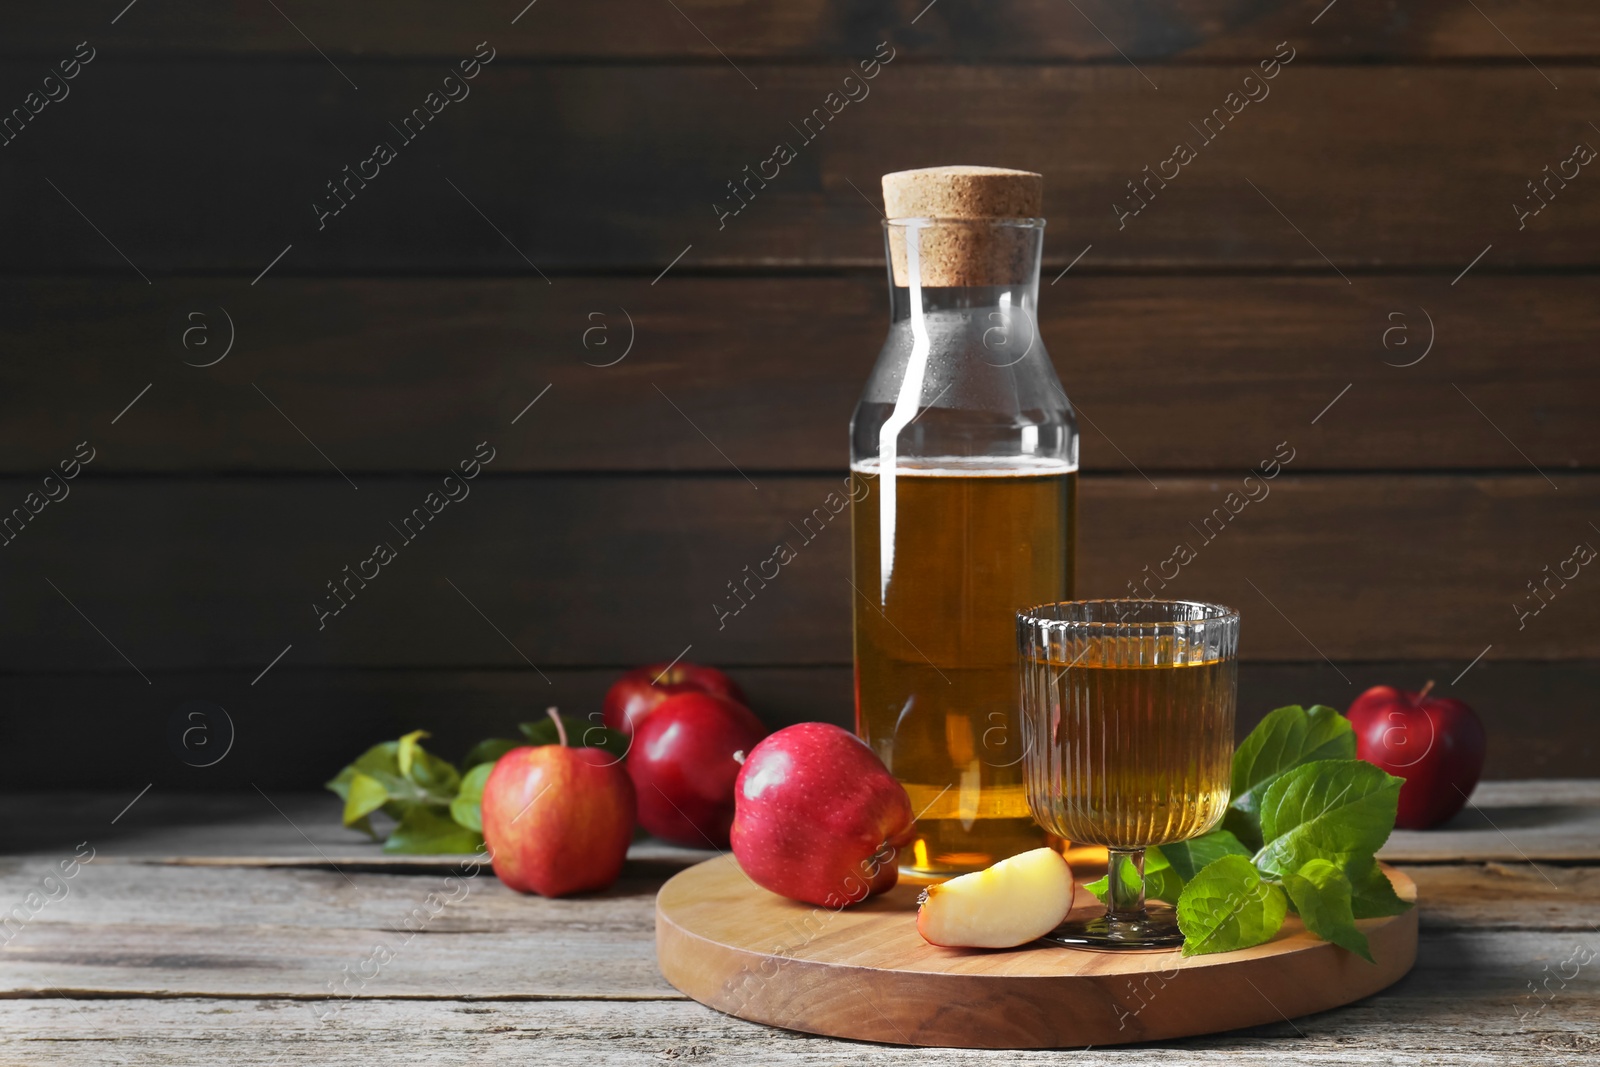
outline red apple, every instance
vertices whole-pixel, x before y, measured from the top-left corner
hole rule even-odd
[[[739,687],[724,673],[714,668],[680,661],[674,664],[657,663],[626,671],[608,690],[602,702],[602,724],[626,735],[632,735],[641,720],[667,698],[680,693],[700,691],[716,694],[746,705],[747,701]]]
[[[1388,686],[1375,686],[1357,697],[1346,714],[1354,727],[1358,757],[1406,780],[1400,791],[1396,827],[1427,830],[1449,819],[1461,810],[1480,778],[1485,757],[1486,737],[1481,721],[1468,705],[1458,700],[1429,695],[1433,685],[1430,680],[1420,692],[1404,692]]]
[[[481,802],[482,830],[496,875],[511,889],[553,897],[609,887],[619,876],[633,832],[635,805],[634,785],[613,756],[601,749],[567,747],[564,729],[557,718],[560,743],[511,749],[497,761],[485,783]]]
[[[743,870],[755,883],[786,897],[828,907],[839,907],[885,891],[896,885],[898,853],[912,838],[913,814],[908,794],[869,747],[852,733],[830,724],[812,722],[790,726],[771,735],[749,754],[735,786],[736,808],[731,835],[733,853]]]
[[[650,833],[671,842],[690,846],[727,848],[734,809],[734,785],[743,759],[767,733],[759,719],[743,705],[725,696],[696,690],[667,697],[637,725],[626,766],[637,792],[639,822]]]

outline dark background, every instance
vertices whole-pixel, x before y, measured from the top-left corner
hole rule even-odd
[[[1486,718],[1491,777],[1593,775],[1600,573],[1587,567],[1534,616],[1528,586],[1600,536],[1597,337],[1600,177],[1583,171],[1520,229],[1513,204],[1582,142],[1600,148],[1600,10],[1587,0],[1167,3],[1038,0],[772,4],[609,0],[482,3],[100,0],[8,11],[0,48],[0,114],[18,106],[85,39],[97,54],[0,156],[0,512],[17,506],[83,440],[96,459],[0,553],[0,694],[9,786],[314,786],[367,744],[426,726],[447,756],[552,704],[586,715],[620,668],[679,655],[728,667],[769,722],[851,718],[847,523],[836,521],[722,630],[712,606],[844,477],[849,415],[886,326],[877,178],[890,170],[962,162],[1035,169],[1046,175],[1045,339],[1084,418],[1080,591],[1113,596],[1172,548],[1283,441],[1295,460],[1165,591],[1244,609],[1241,727],[1282,702],[1346,704],[1368,684],[1437,682]],[[497,457],[345,610],[319,631],[312,604],[483,440]],[[896,58],[722,230],[713,206],[883,41]],[[1113,206],[1283,41],[1296,58],[1121,230]],[[482,42],[496,58],[411,144],[390,130]],[[312,204],[384,139],[399,156],[320,231]],[[191,700],[208,701],[209,749],[174,741]]]

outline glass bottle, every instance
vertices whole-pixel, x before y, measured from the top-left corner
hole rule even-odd
[[[1038,217],[1043,182],[1037,173],[953,166],[884,176],[891,310],[890,330],[851,422],[854,649],[857,731],[905,786],[918,816],[915,840],[898,858],[902,873],[923,881],[958,875],[1046,843],[1028,808],[1022,760],[1027,744],[1020,715],[1014,620],[1019,609],[1074,596],[1078,435],[1075,416],[1038,334],[1036,312],[1044,220]]]

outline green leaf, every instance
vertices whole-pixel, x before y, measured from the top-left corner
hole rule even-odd
[[[1296,870],[1308,860],[1332,855],[1371,856],[1383,845],[1393,828],[1402,779],[1387,774],[1375,765],[1359,760],[1325,760],[1302,765],[1278,777],[1266,791],[1261,809],[1261,829],[1265,843],[1254,859],[1263,871],[1280,874]]]
[[[1248,796],[1237,807],[1231,803],[1225,814],[1220,827],[1233,834],[1245,847],[1258,850],[1262,844],[1258,812],[1253,802]]]
[[[391,854],[418,854],[469,853],[479,851],[483,842],[481,834],[460,825],[436,809],[425,804],[415,803],[406,808],[398,824],[383,846],[383,852]]]
[[[442,807],[446,806],[459,788],[459,774],[453,765],[423,749],[418,741],[427,734],[417,730],[398,741],[383,742],[370,748],[325,785],[347,802],[351,782],[357,774],[363,774],[382,784],[391,800],[400,806],[390,812],[399,818],[406,804],[420,802]],[[402,752],[406,761],[406,769],[402,769]]]
[[[397,759],[398,741],[388,741],[374,745],[349,765],[342,769],[336,777],[325,783],[325,787],[336,793],[343,800],[347,800],[348,784],[355,774],[363,773],[381,780],[400,778]]]
[[[1152,847],[1145,850],[1143,885],[1146,898],[1164,900],[1175,904],[1183,886],[1183,881],[1172,868],[1160,849]],[[1106,900],[1109,880],[1108,875],[1086,886],[1103,904]],[[1133,867],[1131,860],[1123,860],[1122,877],[1126,880],[1135,880],[1140,877]]]
[[[631,741],[629,737],[595,722],[586,723],[571,716],[563,715],[562,720],[571,747],[588,747],[601,748],[619,759],[626,757]],[[558,743],[559,738],[555,723],[549,716],[534,722],[520,724],[519,728],[529,744],[535,746]]]
[[[1249,860],[1237,855],[1227,855],[1211,863],[1184,887],[1177,905],[1178,921],[1185,938],[1183,956],[1235,950],[1267,942],[1280,929],[1288,910],[1288,903],[1282,887],[1262,880],[1259,873]]]
[[[398,770],[401,775],[409,778],[418,752],[422,751],[420,743],[421,739],[432,735],[423,730],[416,730],[401,737],[398,742],[397,755]]]
[[[1348,949],[1370,962],[1374,962],[1366,936],[1356,928],[1352,908],[1352,887],[1343,870],[1336,864],[1325,859],[1313,859],[1301,866],[1298,871],[1283,875],[1283,885],[1307,929],[1322,939]]]
[[[1160,851],[1182,884],[1194,878],[1199,871],[1223,856],[1234,855],[1248,858],[1253,854],[1233,834],[1225,830],[1216,830],[1196,838],[1161,846]]]
[[[452,802],[459,788],[460,776],[453,765],[422,748],[420,741],[429,735],[424,731],[415,731],[399,739],[372,746],[325,785],[345,802],[343,817],[345,825],[377,837],[369,816],[380,809],[399,823],[384,847],[390,851],[418,851],[410,843],[419,837],[419,828],[428,824],[426,814],[435,814],[435,821],[454,827],[454,823],[439,814]],[[439,849],[422,848],[426,852]]]
[[[1284,773],[1305,763],[1333,759],[1355,759],[1354,727],[1333,708],[1317,705],[1308,710],[1294,704],[1273,710],[1256,726],[1236,750],[1233,763],[1230,809],[1223,826],[1252,848],[1261,847],[1260,810],[1265,791]]]
[[[1348,862],[1345,866],[1345,873],[1352,887],[1352,912],[1356,919],[1383,917],[1400,914],[1412,907],[1412,903],[1402,900],[1395,892],[1392,884],[1375,859],[1361,856],[1361,862]]]
[[[1180,897],[1184,883],[1175,870],[1168,868],[1152,872],[1147,872],[1145,883],[1145,895],[1147,900],[1158,899],[1175,905]]]
[[[1225,855],[1249,857],[1252,853],[1231,834],[1224,831],[1216,831],[1190,840],[1146,849],[1144,864],[1145,897],[1176,903],[1183,887],[1202,868]],[[1103,877],[1085,886],[1105,903],[1109,879]],[[1129,861],[1122,872],[1126,879],[1138,878]]]
[[[495,764],[491,762],[485,762],[472,767],[463,778],[459,792],[450,805],[450,813],[455,822],[461,826],[476,832],[482,832],[481,802],[484,785]]]
[[[347,800],[349,783],[357,771],[352,763],[341,769],[335,777],[324,783],[324,788],[334,792],[342,801]]]
[[[491,738],[479,742],[472,747],[461,761],[460,766],[471,769],[482,763],[492,764],[507,752],[514,748],[523,746],[524,742],[500,738]]]
[[[1353,725],[1333,708],[1316,704],[1309,710],[1293,705],[1276,709],[1265,717],[1238,747],[1233,761],[1232,794],[1236,798],[1266,785],[1285,772],[1301,764],[1323,760],[1356,758]]]
[[[401,775],[415,790],[417,795],[408,798],[441,805],[446,805],[459,789],[460,775],[453,764],[425,750],[420,743],[421,739],[429,736],[428,732],[419,730],[403,736],[398,742],[397,763]]]
[[[389,797],[391,788],[404,781],[399,774],[397,758],[398,742],[388,741],[371,747],[324,785],[345,801],[344,824],[349,828],[361,831],[376,839],[378,835],[371,826],[370,816],[372,811],[387,807],[383,801]],[[357,799],[353,805],[351,801],[352,786],[358,779],[364,779]],[[382,790],[384,799],[378,799],[378,789]]]
[[[387,789],[378,779],[356,770],[348,780],[345,791],[345,804],[343,812],[343,824],[348,828],[360,829],[376,839],[377,835],[372,829],[369,817],[371,813],[383,807],[389,800]]]

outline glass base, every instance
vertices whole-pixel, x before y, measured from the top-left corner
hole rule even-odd
[[[1072,947],[1104,949],[1165,949],[1182,946],[1184,938],[1178,926],[1176,910],[1170,906],[1158,903],[1147,903],[1144,918],[1135,920],[1115,919],[1102,915],[1089,919],[1066,922],[1044,937],[1043,941]]]
[[[941,866],[937,868],[925,868],[909,866],[898,866],[898,884],[916,887],[924,887],[945,882],[949,880],[986,869],[992,863],[970,868]]]
[[[943,882],[970,872],[962,870],[936,870],[907,866],[898,866],[899,884],[917,886],[926,886]]]

